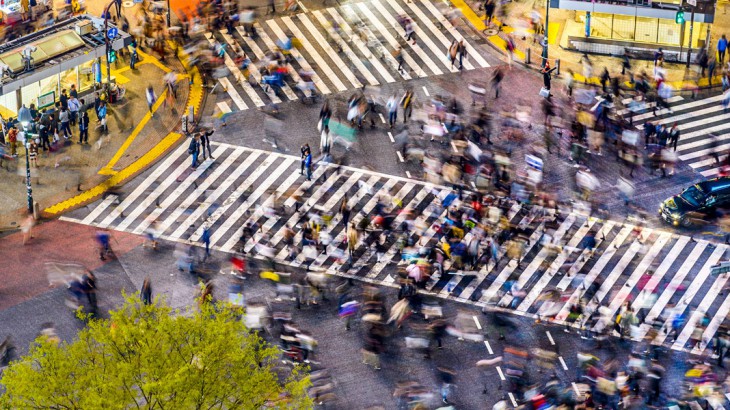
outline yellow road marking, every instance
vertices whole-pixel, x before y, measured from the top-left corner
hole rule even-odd
[[[486,29],[483,19],[474,12],[469,5],[462,0],[451,0],[455,7],[459,9],[464,17],[480,32]],[[488,37],[489,41],[501,49],[506,51],[506,41],[497,35]],[[525,54],[519,50],[515,50],[513,54],[518,58],[523,59],[525,58]],[[512,31],[510,27],[504,29],[508,33]]]
[[[168,67],[167,67],[154,57],[146,53],[145,53],[138,49],[137,51],[140,56],[142,57],[142,61],[139,64],[149,63],[154,65],[162,70],[166,73],[168,73],[172,71],[173,70]]]
[[[153,148],[129,166],[121,170],[102,183],[78,195],[49,207],[43,211],[48,214],[56,215],[62,212],[91,201],[113,187],[120,184],[135,175],[140,171],[144,169],[182,138],[181,134],[173,132],[169,134]],[[201,84],[196,83],[191,86],[188,96],[188,102],[186,106],[192,105],[198,111],[202,103],[203,91]],[[192,68],[193,75],[197,75],[197,68]]]
[[[91,200],[102,194],[114,186],[122,182],[135,174],[153,161],[163,153],[183,136],[178,133],[170,133],[153,148],[128,167],[114,174],[110,178],[98,185],[76,196],[45,209],[44,212],[51,214],[56,214]]]
[[[99,172],[99,174],[106,175],[112,175],[116,172],[112,168],[116,164],[139,134],[147,123],[152,118],[152,114],[158,110],[161,105],[165,100],[167,89],[165,89],[152,108],[152,112],[147,112],[145,115],[115,154],[106,166],[103,167]]]

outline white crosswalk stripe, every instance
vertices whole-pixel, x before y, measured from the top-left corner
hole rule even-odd
[[[679,97],[673,97],[669,101],[676,101],[671,106],[672,113],[665,109],[657,110],[656,117],[650,108],[646,113],[634,116],[634,122],[641,130],[646,122],[650,122],[656,126],[660,124],[670,128],[676,122],[680,135],[676,150],[680,161],[688,165],[703,176],[708,177],[713,177],[717,175],[730,147],[730,113],[725,112],[722,103],[722,94],[703,99],[692,101],[684,101]],[[719,155],[717,160],[715,154]]]
[[[218,43],[226,45],[223,61],[231,76],[217,80],[228,95],[229,106],[241,110],[299,99],[293,88],[301,82],[299,70],[314,72],[313,81],[319,93],[326,94],[394,82],[396,78],[405,79],[459,72],[458,63],[453,67],[446,53],[453,41],[464,41],[467,51],[463,70],[489,67],[480,47],[473,46],[446,18],[430,0],[391,0],[384,2],[377,0],[371,4],[355,3],[267,19],[253,25],[257,35],[249,36],[239,25],[233,34],[223,30],[204,34],[211,45]],[[265,60],[268,53],[278,51],[277,42],[289,35],[296,40],[291,51],[292,58],[287,65],[289,74],[278,96],[274,89],[262,83],[262,79],[267,73],[261,62]],[[416,43],[406,40],[405,32],[397,21],[402,16],[409,16],[416,33]],[[251,61],[247,74],[235,63],[239,48]],[[398,64],[393,54],[399,49],[404,63],[399,71]]]
[[[423,233],[411,249],[427,249],[436,245],[441,237],[438,227],[446,214],[439,204],[454,192],[450,188],[348,167],[341,167],[338,174],[330,164],[316,165],[311,183],[299,174],[299,157],[214,143],[214,161],[207,161],[191,172],[185,147],[176,149],[158,165],[117,205],[115,199],[103,198],[94,206],[75,211],[75,216],[66,220],[140,234],[155,221],[160,238],[200,245],[203,230],[208,229],[212,249],[232,253],[238,246],[242,226],[249,221],[261,227],[245,245],[245,249],[257,256],[256,244],[273,245],[278,262],[339,274],[353,275],[374,283],[397,285],[399,259],[405,261],[419,253],[400,249],[395,237],[388,238],[379,263],[369,247],[366,233],[361,234],[362,242],[357,245],[351,263],[346,262],[347,246],[340,206],[345,198],[353,216],[351,223],[356,225],[366,217],[372,218],[377,207],[393,208],[402,201],[402,208],[412,211],[394,211],[392,225],[395,230],[411,215],[416,218],[412,226]],[[506,210],[506,217],[515,224],[532,227],[519,267],[501,252],[496,265],[492,263],[477,272],[457,272],[454,266],[444,274],[431,276],[423,291],[438,297],[479,305],[495,303],[514,308],[516,313],[533,317],[539,312],[545,318],[546,295],[560,295],[549,314],[557,324],[563,324],[573,304],[584,297],[589,315],[600,303],[612,320],[629,305],[647,319],[631,335],[638,340],[647,334],[650,323],[658,318],[669,331],[676,315],[682,313],[687,317],[681,327],[670,332],[660,332],[654,343],[670,342],[671,349],[689,351],[688,342],[701,333],[703,342],[693,348],[693,353],[705,353],[706,344],[725,323],[730,307],[730,296],[722,294],[730,275],[712,276],[709,269],[723,258],[729,247],[645,227],[637,238],[638,228],[631,224],[597,219],[571,214],[552,222],[536,219],[533,212],[522,212],[519,205],[513,204]],[[301,223],[318,213],[324,224],[319,232],[333,238],[324,252],[318,251],[310,257],[295,251],[293,261],[285,260],[290,252],[283,243],[285,225],[298,232],[293,243],[298,247],[302,243]],[[596,241],[595,254],[584,248],[584,239],[592,234]],[[267,211],[276,199],[285,212],[273,215]],[[301,196],[299,212],[294,212],[295,196]],[[541,240],[546,231],[553,237],[551,242]],[[601,331],[605,327],[596,325],[592,330]]]

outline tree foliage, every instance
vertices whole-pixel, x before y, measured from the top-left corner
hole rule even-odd
[[[33,344],[28,355],[10,365],[5,371],[0,381],[7,390],[0,400],[4,408],[15,409],[243,409],[307,409],[313,406],[306,393],[310,378],[298,367],[282,378],[276,370],[280,355],[278,349],[246,329],[231,306],[203,304],[198,308],[183,311],[173,310],[161,300],[146,306],[136,297],[127,297],[123,306],[110,314],[107,320],[91,320],[72,343],[56,343],[40,338]]]

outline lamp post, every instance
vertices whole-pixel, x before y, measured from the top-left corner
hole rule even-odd
[[[690,66],[691,54],[692,48],[691,41],[692,43],[693,26],[696,2],[696,0],[692,6],[692,9],[690,21],[689,37],[688,46],[688,52],[686,66],[688,69]],[[689,4],[692,4],[692,2],[688,1]]]
[[[167,11],[166,15],[167,23],[167,27],[170,28],[171,26],[171,21],[170,0],[167,0]]]
[[[546,10],[545,23],[543,43],[542,60],[541,67],[544,68],[548,58],[548,38],[549,16],[550,0],[546,0]]]
[[[27,192],[28,210],[31,215],[33,214],[33,203],[31,181],[31,175],[29,157],[29,145],[27,135],[27,126],[32,120],[30,109],[23,105],[19,110],[18,115],[18,119],[21,123],[23,127],[24,133],[26,168],[26,180]]]

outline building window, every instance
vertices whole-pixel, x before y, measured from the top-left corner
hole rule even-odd
[[[617,40],[630,41],[634,41],[635,23],[635,16],[614,15],[612,38]]]
[[[680,45],[680,39],[681,25],[677,24],[675,21],[666,19],[658,19],[658,43],[676,46]]]
[[[56,99],[60,96],[59,84],[59,80],[60,74],[56,74],[50,76],[47,78],[40,81],[40,88],[39,95],[43,95],[54,91]]]
[[[635,41],[639,42],[652,43],[656,43],[658,36],[658,19],[654,18],[636,17]]]
[[[63,89],[70,90],[71,85],[77,85],[77,68],[75,67],[68,70],[62,72],[60,76],[61,80],[60,83],[60,87],[63,91]]]

